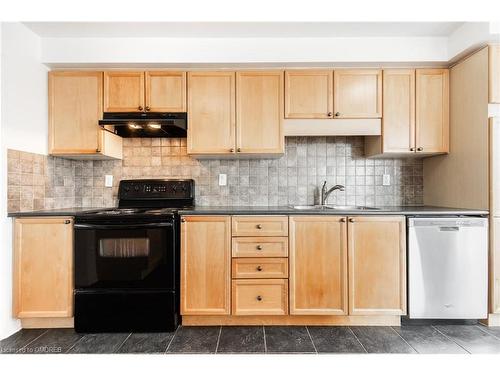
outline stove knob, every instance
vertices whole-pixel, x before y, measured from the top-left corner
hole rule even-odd
[[[131,189],[127,186],[125,187],[124,188],[125,192],[129,192],[130,190]]]
[[[175,193],[177,189],[177,187],[175,186],[173,186],[172,189]]]
[[[134,189],[137,193],[139,190],[139,186],[135,186]]]

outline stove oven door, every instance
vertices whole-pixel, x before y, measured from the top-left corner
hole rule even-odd
[[[75,288],[80,289],[175,289],[175,244],[173,222],[163,222],[162,223],[118,224],[75,223]]]

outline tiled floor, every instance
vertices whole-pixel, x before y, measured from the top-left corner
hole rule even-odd
[[[175,333],[129,333],[79,334],[70,329],[48,329],[22,330],[0,342],[0,353],[185,353],[215,353],[219,354],[240,353],[256,354],[275,353],[424,353],[438,354],[445,353],[500,353],[500,328],[490,328],[479,325],[427,325],[423,326],[377,327],[307,327],[303,326],[291,327],[266,326],[242,327],[179,327]]]

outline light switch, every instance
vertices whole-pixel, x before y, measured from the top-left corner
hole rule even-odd
[[[226,186],[227,184],[227,174],[219,174],[219,186]]]
[[[385,174],[384,173],[383,178],[382,184],[385,186],[390,186],[391,184],[391,176],[389,174]]]
[[[113,185],[113,175],[105,175],[105,187],[112,187]]]

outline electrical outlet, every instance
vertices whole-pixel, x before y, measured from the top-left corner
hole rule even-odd
[[[105,187],[112,187],[113,185],[113,175],[105,175]]]
[[[226,186],[227,184],[227,174],[219,174],[219,186]]]
[[[391,184],[391,176],[388,174],[383,174],[383,183],[381,183],[385,186],[390,186]]]

